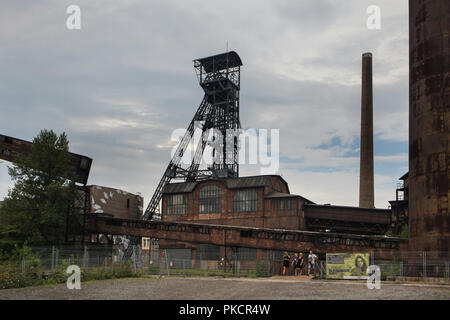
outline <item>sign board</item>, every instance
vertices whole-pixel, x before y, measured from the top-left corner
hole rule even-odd
[[[340,254],[332,253],[326,253],[326,271],[327,279],[367,279],[367,270],[369,263],[370,255],[367,253],[344,253]]]

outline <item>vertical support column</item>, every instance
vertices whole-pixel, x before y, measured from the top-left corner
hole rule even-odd
[[[374,175],[373,140],[373,93],[372,70],[372,53],[364,53],[362,57],[362,82],[361,105],[361,131],[360,154],[360,181],[359,202],[359,206],[363,208],[374,208]]]

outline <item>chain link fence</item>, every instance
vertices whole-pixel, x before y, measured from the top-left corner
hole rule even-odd
[[[122,251],[110,246],[51,246],[49,247],[34,247],[28,252],[6,260],[0,261],[0,288],[17,287],[36,284],[40,281],[53,281],[57,283],[65,282],[68,276],[66,270],[69,265],[77,265],[82,269],[82,280],[152,275],[161,276],[180,276],[184,277],[203,276],[242,277],[266,277],[281,276],[283,267],[283,251],[269,251],[265,259],[258,258],[254,249],[240,248],[230,248],[229,254],[222,255],[224,251],[210,246],[196,251],[189,249],[160,249],[156,247],[152,250],[143,250],[138,246],[134,246],[131,259],[125,259]],[[399,252],[389,255],[371,252],[370,264],[380,267],[382,280],[417,280],[449,282],[449,275],[450,255],[446,252]],[[326,279],[326,259],[324,254],[318,254],[319,259],[311,273],[315,278]],[[304,252],[305,264],[300,275],[306,275],[308,271],[308,253]],[[295,276],[294,268],[291,264],[287,271],[286,276]],[[295,255],[291,254],[291,261]]]

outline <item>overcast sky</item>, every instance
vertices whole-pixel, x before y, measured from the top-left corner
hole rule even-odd
[[[374,92],[375,198],[377,207],[386,208],[395,196],[396,181],[408,168],[408,0],[354,0],[230,1],[80,0],[20,0],[1,0],[0,5],[0,133],[30,141],[43,128],[67,133],[71,151],[94,158],[88,183],[124,189],[134,193],[141,192],[147,204],[170,159],[172,146],[170,139],[173,130],[187,127],[204,95],[193,70],[193,59],[224,52],[228,40],[228,49],[237,51],[243,62],[241,73],[241,123],[244,128],[280,129],[280,174],[289,184],[291,193],[299,194],[315,202],[357,206],[359,187],[359,151],[361,84],[361,57],[364,52],[373,52]],[[66,29],[67,7],[76,3],[81,9],[81,30]],[[369,30],[366,25],[368,5],[378,5],[381,9],[381,30]],[[7,173],[7,162],[0,164],[0,200],[4,197],[12,183]],[[259,166],[247,166],[241,169],[241,176],[259,174]]]

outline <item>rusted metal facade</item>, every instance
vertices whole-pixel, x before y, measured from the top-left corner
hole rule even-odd
[[[319,205],[301,196],[289,193],[289,187],[285,180],[279,176],[265,176],[245,177],[229,179],[215,179],[196,182],[176,183],[167,185],[163,190],[162,221],[185,221],[208,224],[214,224],[276,229],[303,230],[330,232],[339,232],[359,234],[383,234],[389,229],[391,222],[391,210],[342,206]],[[213,186],[221,190],[220,203],[220,211],[208,213],[202,213],[200,209],[201,189]],[[242,190],[254,190],[257,195],[257,203],[252,211],[244,212],[237,212],[234,205],[236,193]],[[168,214],[168,207],[169,197],[173,195],[185,197],[185,212],[180,214]]]
[[[391,226],[391,210],[370,208],[365,208],[342,206],[321,205],[309,204],[304,204],[304,213],[306,230],[317,231],[322,231],[339,232],[359,234],[385,234]]]
[[[215,224],[264,228],[277,228],[297,230],[304,230],[303,204],[312,202],[298,195],[290,194],[286,181],[279,176],[259,176],[224,179],[214,179],[196,182],[176,183],[167,185],[163,190],[162,215],[162,221],[189,221],[208,224]],[[200,212],[200,193],[203,188],[207,188],[213,186],[221,190],[219,209],[214,212]],[[243,190],[255,191],[256,195],[256,202],[253,209],[245,212],[236,212],[235,207],[235,194]],[[174,195],[180,195],[186,197],[186,211],[182,214],[168,214],[168,198]]]
[[[208,244],[226,247],[242,247],[269,250],[279,250],[293,252],[307,251],[311,249],[318,253],[335,252],[393,252],[406,249],[408,244],[407,239],[393,238],[387,238],[383,236],[346,234],[318,232],[259,228],[191,223],[189,222],[176,222],[154,221],[120,219],[91,215],[87,224],[89,232],[96,233],[122,235],[129,235],[160,239],[160,248],[165,247],[161,244],[166,243],[166,247],[172,247],[187,248],[186,243],[194,245],[203,244]],[[161,239],[167,240],[162,243]]]
[[[381,236],[390,226],[390,210],[324,205],[318,205],[303,197],[289,193],[289,186],[282,177],[274,175],[222,179],[211,179],[200,181],[167,184],[162,190],[162,221],[137,221],[104,217],[90,216],[89,229],[91,233],[102,233],[110,235],[125,235],[158,239],[159,249],[189,250],[194,255],[201,250],[202,245],[222,246],[222,254],[225,247],[234,248],[244,248],[280,251],[306,251],[312,248],[318,252],[342,252],[368,250],[398,250],[405,246],[406,240],[392,240]],[[236,197],[238,192],[252,191],[255,196],[251,210],[239,211],[236,206]],[[204,199],[201,195],[204,190],[217,190],[214,206],[205,211]],[[177,199],[179,208],[173,211],[173,199]],[[258,251],[257,255],[268,254]]]
[[[362,57],[362,89],[361,98],[361,130],[360,153],[360,173],[359,206],[362,208],[374,208],[374,165],[373,142],[373,92],[372,69],[372,53],[364,53]]]
[[[450,158],[449,150],[450,102],[450,0],[409,0],[410,63],[409,157],[409,210],[410,250],[423,250],[446,251],[450,250],[449,207],[449,180]]]

